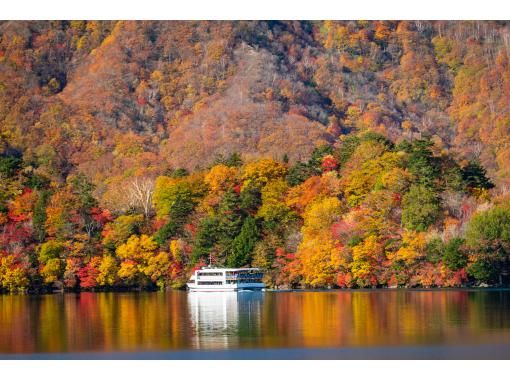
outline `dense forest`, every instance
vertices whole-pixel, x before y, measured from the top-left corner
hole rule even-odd
[[[509,22],[376,21],[272,22],[252,21],[226,22],[0,21],[0,291],[15,292],[64,290],[161,289],[182,287],[193,268],[209,263],[230,266],[256,266],[264,269],[268,287],[426,287],[497,285],[508,282],[510,271],[510,30]]]

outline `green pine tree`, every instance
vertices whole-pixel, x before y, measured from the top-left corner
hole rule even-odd
[[[193,242],[192,255],[192,262],[196,263],[202,259],[206,259],[210,253],[211,249],[217,242],[218,237],[219,233],[218,228],[218,218],[214,217],[206,217],[201,220],[198,230],[196,234]]]
[[[408,162],[408,169],[416,178],[419,184],[432,188],[436,188],[436,181],[440,175],[440,167],[438,159],[434,157],[431,148],[434,145],[430,139],[421,139],[403,145],[405,151],[407,151],[409,155]]]
[[[192,193],[188,190],[185,190],[176,194],[175,197],[169,207],[168,211],[169,221],[159,230],[155,236],[155,240],[161,245],[169,239],[177,235],[181,231],[183,226],[186,222],[188,217],[193,211],[195,204]]]
[[[228,258],[227,263],[229,267],[241,267],[251,263],[253,250],[258,240],[259,234],[255,219],[250,216],[245,219],[239,235],[234,240],[232,246],[232,251]]]
[[[244,211],[241,206],[241,201],[240,196],[231,189],[225,193],[218,207],[218,211],[220,239],[224,242],[227,242],[234,239],[239,234],[244,218]]]
[[[475,189],[490,189],[494,187],[494,185],[487,176],[485,168],[482,166],[478,160],[471,160],[462,170],[462,177],[468,188]]]
[[[404,227],[410,230],[420,231],[424,231],[431,225],[437,221],[440,215],[441,208],[439,198],[434,190],[429,187],[422,184],[414,184],[404,196],[402,200],[402,223]]]
[[[43,242],[46,236],[45,223],[47,218],[46,209],[49,198],[49,191],[43,190],[39,192],[37,200],[35,203],[34,208],[32,220],[34,232],[35,237],[38,242]]]

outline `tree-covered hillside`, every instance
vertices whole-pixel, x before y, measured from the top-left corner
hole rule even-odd
[[[510,155],[510,25],[506,22],[351,21],[347,22],[222,22],[6,21],[0,23],[0,286],[5,291],[58,288],[149,288],[181,285],[192,268],[211,257],[220,265],[256,265],[266,269],[268,284],[283,286],[447,286],[505,281],[508,274]]]

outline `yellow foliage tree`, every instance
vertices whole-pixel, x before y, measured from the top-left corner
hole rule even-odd
[[[335,197],[327,197],[318,199],[309,206],[304,214],[303,239],[298,248],[296,257],[299,261],[304,284],[314,287],[332,286],[335,282],[336,274],[341,263],[340,253],[341,251],[341,245],[332,237],[331,230],[331,225],[341,217],[343,206],[339,199]]]
[[[185,253],[184,250],[184,246],[185,244],[183,240],[179,239],[172,239],[169,246],[170,248],[170,252],[174,261],[178,262],[182,262]]]
[[[287,171],[286,167],[282,164],[271,159],[265,158],[267,159],[261,159],[248,164],[244,167],[242,176],[243,182],[243,188],[250,186],[252,186],[260,189],[272,180],[281,179],[286,175]]]
[[[371,235],[362,242],[352,248],[352,255],[351,272],[354,280],[359,287],[373,286],[377,284],[377,270],[383,258],[383,251],[382,246],[378,241],[376,236]]]
[[[136,262],[130,260],[128,261],[124,261],[120,264],[120,268],[118,272],[118,276],[126,282],[126,284],[131,285],[136,283],[136,280],[138,276],[139,272]]]
[[[101,260],[99,267],[99,273],[96,280],[99,285],[104,286],[112,286],[116,284],[117,278],[117,274],[119,269],[116,261],[114,257],[108,255],[104,255]]]
[[[381,178],[385,174],[398,166],[401,161],[401,155],[393,152],[386,152],[381,156],[367,161],[362,164],[360,168],[352,171],[346,176],[343,182],[344,184],[344,191],[349,205],[354,206],[358,205],[366,196],[369,193],[378,185],[382,188]]]
[[[0,288],[5,289],[10,292],[20,292],[24,291],[29,284],[29,280],[28,275],[26,268],[17,261],[14,255],[8,255],[0,258]]]
[[[149,258],[147,265],[143,270],[144,274],[146,274],[152,281],[156,283],[159,289],[163,290],[170,282],[170,258],[167,252],[159,252],[158,254]]]
[[[198,173],[182,178],[174,178],[163,176],[158,177],[156,180],[153,196],[153,202],[156,212],[159,217],[163,217],[168,216],[172,207],[176,202],[189,201],[194,201],[200,198],[206,193],[207,189],[204,181],[203,174]]]
[[[381,177],[381,182],[385,189],[391,190],[396,193],[403,194],[406,190],[410,184],[413,179],[413,175],[406,169],[403,169],[399,167],[395,167],[384,173]]]
[[[426,244],[425,233],[421,232],[409,231],[405,231],[402,238],[402,245],[393,255],[389,255],[389,258],[393,260],[399,260],[404,261],[408,265],[412,264],[421,257],[423,257]]]
[[[209,171],[204,178],[204,182],[209,186],[210,190],[214,193],[222,192],[227,190],[236,184],[238,173],[237,168],[231,167],[221,164],[212,167]]]
[[[321,198],[309,205],[304,214],[304,222],[303,229],[304,239],[307,237],[312,237],[316,234],[325,229],[329,229],[332,224],[340,219],[343,210],[343,206],[340,200],[335,197],[328,197],[324,198]]]
[[[52,258],[47,261],[40,271],[45,283],[50,284],[57,281],[61,279],[64,270],[62,261],[57,258]]]
[[[288,222],[292,212],[288,206],[284,202],[287,191],[289,187],[287,183],[282,179],[279,179],[272,181],[265,185],[261,192],[262,204],[258,211],[257,215],[263,218],[267,221],[272,220],[280,223],[284,223]]]
[[[391,235],[400,229],[400,221],[398,217],[394,217],[393,212],[398,205],[397,198],[393,192],[386,190],[378,190],[367,195],[361,206],[351,211],[351,215],[356,225],[356,230],[358,234],[363,236],[376,235]]]
[[[156,242],[153,239],[153,238],[146,235],[136,236],[138,235],[132,235],[125,244],[123,244],[117,248],[116,252],[118,257],[125,260],[144,261],[148,260],[151,257],[158,246]]]
[[[307,236],[300,245],[298,249],[298,258],[300,262],[303,279],[304,284],[314,287],[324,287],[334,285],[336,277],[341,261],[340,255],[341,251],[341,246],[332,237],[328,230],[317,233],[313,237]]]

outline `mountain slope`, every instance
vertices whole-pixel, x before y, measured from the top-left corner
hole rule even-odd
[[[493,178],[500,183],[508,183],[510,156],[508,144],[510,112],[508,51],[510,31],[506,22],[283,22],[74,22],[3,22],[0,26],[0,121],[4,139],[11,149],[18,149],[40,172],[60,182],[70,173],[81,170],[99,185],[109,178],[144,172],[161,172],[171,167],[199,168],[209,165],[216,156],[239,152],[246,158],[265,156],[280,158],[287,155],[293,162],[307,157],[315,145],[333,144],[338,136],[353,130],[374,130],[397,142],[425,135],[432,136],[438,150],[452,150],[462,159],[480,158]]]

